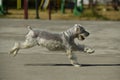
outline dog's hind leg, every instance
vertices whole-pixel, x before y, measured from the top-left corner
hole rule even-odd
[[[10,51],[10,54],[13,54],[15,57],[20,49],[25,49],[30,48],[37,45],[37,42],[33,42],[33,43],[26,40],[26,41],[22,43],[20,42],[15,42],[14,46],[13,47]]]
[[[19,49],[19,43],[17,42],[16,41],[13,47],[10,51],[10,54],[15,54],[16,55]]]

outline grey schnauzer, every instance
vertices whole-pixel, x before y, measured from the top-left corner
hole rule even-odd
[[[21,49],[25,49],[30,48],[37,45],[40,46],[46,47],[47,49],[51,51],[60,50],[65,50],[69,59],[70,59],[72,65],[76,67],[77,67],[81,66],[78,64],[76,56],[71,52],[75,50],[83,51],[89,53],[93,53],[94,51],[93,49],[85,47],[86,46],[82,46],[75,43],[75,38],[78,38],[80,40],[84,40],[89,34],[90,33],[86,31],[82,26],[83,25],[77,24],[76,23],[73,27],[63,32],[59,33],[51,33],[46,31],[34,30],[29,26],[28,27],[28,31],[29,31],[26,36],[25,42],[21,43],[22,42],[16,42],[13,48],[11,49],[10,54],[13,54],[15,56],[18,52]]]

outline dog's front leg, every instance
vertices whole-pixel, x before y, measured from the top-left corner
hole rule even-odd
[[[78,45],[74,44],[74,49],[80,51],[91,54],[95,52],[95,50],[90,47],[86,46],[87,45],[83,45],[77,44]]]
[[[80,67],[80,66],[77,61],[77,58],[74,53],[73,54],[71,49],[67,49],[67,51],[66,49],[67,55],[70,60],[72,65],[76,67]]]

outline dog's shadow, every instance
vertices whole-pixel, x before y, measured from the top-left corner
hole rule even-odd
[[[37,64],[24,64],[24,66],[74,66],[71,64],[53,64],[41,63],[42,64],[38,63],[40,64],[35,63]],[[80,64],[82,68],[83,67],[88,67],[101,66],[120,66],[120,64]]]

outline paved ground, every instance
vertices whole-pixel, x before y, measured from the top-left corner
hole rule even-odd
[[[120,22],[104,21],[62,21],[32,20],[26,20],[0,19],[0,80],[120,80]],[[78,57],[78,59],[82,66],[81,68],[76,68],[72,66],[67,58],[64,53],[65,52],[51,52],[41,47],[37,47],[37,46],[33,48],[25,50],[21,50],[17,56],[15,58],[7,54],[15,41],[22,41],[24,40],[24,36],[27,32],[26,25],[29,25],[34,27],[32,28],[47,30],[57,32],[63,31],[67,29],[71,26],[75,24],[75,23],[79,23],[85,26],[85,28],[92,34],[84,41],[80,42],[81,44],[85,44],[94,48],[96,51],[94,54],[90,55],[84,54],[79,52],[75,52]]]

